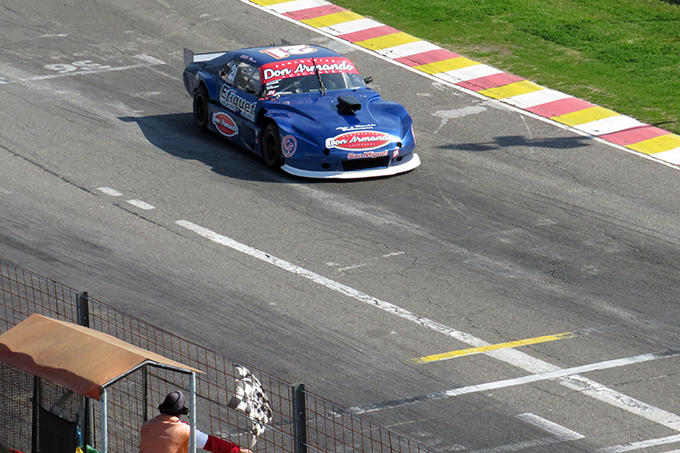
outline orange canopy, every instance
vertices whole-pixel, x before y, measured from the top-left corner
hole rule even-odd
[[[99,400],[100,390],[109,383],[146,364],[170,368],[182,372],[201,371],[127,343],[110,335],[67,322],[60,321],[37,314],[33,314],[22,322],[0,335],[0,360],[14,367],[55,383],[78,394]]]

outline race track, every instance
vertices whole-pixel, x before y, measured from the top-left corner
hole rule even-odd
[[[680,250],[680,172],[674,167],[638,156],[535,117],[493,99],[475,96],[241,1],[122,0],[117,2],[2,0],[0,18],[0,257],[71,287],[168,330],[324,396],[438,450],[474,452],[668,452],[680,450],[680,403],[678,399]],[[321,44],[348,55],[384,98],[404,103],[414,119],[421,167],[398,177],[350,182],[311,181],[270,171],[259,158],[196,129],[181,80],[183,48],[204,52],[284,42]]]

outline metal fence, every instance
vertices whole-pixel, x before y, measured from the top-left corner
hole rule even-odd
[[[202,371],[197,377],[198,429],[248,447],[251,440],[245,415],[228,407],[228,401],[235,391],[235,364],[230,359],[91,298],[85,292],[80,292],[0,260],[0,333],[4,332],[34,313],[69,322],[82,324],[83,316],[89,319],[89,327]],[[274,415],[265,432],[260,436],[254,449],[259,452],[384,452],[430,453],[431,449],[305,390],[304,385],[294,385],[244,364],[238,364],[248,367],[259,380],[268,395]],[[130,453],[138,450],[140,428],[143,421],[156,415],[155,408],[169,391],[189,388],[189,379],[186,375],[152,367],[145,376],[139,371],[113,385],[108,392],[108,448],[111,453]],[[37,380],[24,372],[0,363],[0,402],[3,406],[0,416],[0,444],[20,451],[36,453],[36,433],[32,431],[34,412],[31,400]],[[67,398],[62,388],[43,382],[37,403],[46,409],[59,400],[65,418],[72,417],[78,410],[78,398]],[[88,443],[96,448],[97,432],[99,428],[99,404],[94,404],[90,419],[93,433]],[[146,400],[157,403],[147,405]]]

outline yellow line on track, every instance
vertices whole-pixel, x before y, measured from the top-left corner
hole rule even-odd
[[[474,348],[470,348],[438,354],[413,359],[410,361],[417,363],[425,363],[449,359],[466,355],[476,354],[494,350],[510,348],[570,338],[577,337],[586,333],[568,332],[558,334],[542,336],[538,337],[491,345]]]

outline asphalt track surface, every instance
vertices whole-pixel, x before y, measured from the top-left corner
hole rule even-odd
[[[626,152],[493,100],[472,95],[240,1],[2,1],[0,12],[0,256],[238,360],[296,383],[441,451],[492,452],[671,452],[680,449],[678,282],[680,174],[676,168]],[[308,181],[269,171],[259,159],[213,135],[200,134],[192,123],[190,98],[181,87],[182,49],[213,51],[282,42],[323,44],[347,54],[384,97],[404,103],[414,118],[422,166],[410,173],[392,178],[353,182]]]

